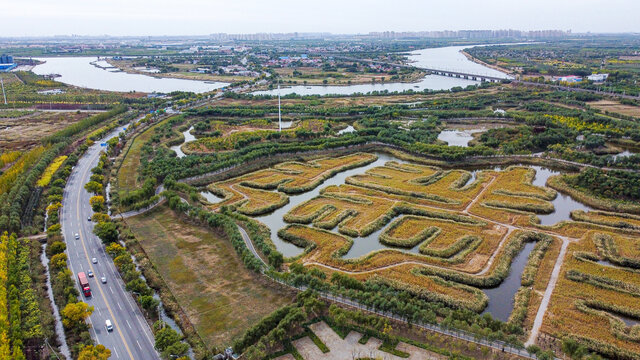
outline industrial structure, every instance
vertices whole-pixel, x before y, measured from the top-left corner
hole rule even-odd
[[[13,56],[12,56],[4,54],[0,56],[0,72],[6,72],[11,70],[17,66],[17,65],[14,61]]]

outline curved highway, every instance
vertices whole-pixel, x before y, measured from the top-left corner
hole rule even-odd
[[[123,281],[120,277],[112,261],[105,251],[104,246],[98,237],[93,234],[94,223],[87,220],[93,213],[89,203],[91,195],[84,188],[91,175],[91,169],[97,165],[102,147],[100,143],[118,135],[122,128],[118,128],[101,141],[91,146],[74,167],[64,191],[62,214],[60,219],[63,235],[66,241],[69,266],[79,291],[77,273],[91,271],[96,275],[89,279],[92,296],[86,299],[80,290],[82,300],[95,308],[88,321],[93,325],[89,332],[96,343],[101,344],[111,350],[111,359],[160,359],[154,347],[154,338],[151,330],[139,308],[130,294],[125,290]],[[112,332],[108,332],[105,327],[105,320],[110,320],[114,328]],[[106,284],[101,283],[100,278],[106,276]],[[93,264],[91,259],[96,257],[97,263]],[[74,239],[76,234],[80,235],[78,239]]]

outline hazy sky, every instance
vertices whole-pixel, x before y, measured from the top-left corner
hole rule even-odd
[[[571,29],[575,32],[640,32],[640,0],[383,0],[318,0],[314,1],[294,0],[110,0],[0,0],[0,36],[64,35],[68,34],[89,35],[198,35],[215,33],[298,32],[365,33],[372,31],[400,31],[482,29]]]

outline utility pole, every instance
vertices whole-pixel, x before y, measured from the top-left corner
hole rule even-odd
[[[3,80],[4,79],[0,78],[0,82],[2,89],[4,100],[4,105],[7,105],[6,93],[5,92]]]
[[[278,82],[278,107],[279,125],[279,132],[283,131],[282,130],[281,112],[281,107],[280,90],[280,86]]]

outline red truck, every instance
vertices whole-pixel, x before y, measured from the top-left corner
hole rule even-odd
[[[78,278],[80,285],[80,286],[85,297],[90,297],[91,295],[91,290],[86,276],[84,272],[79,272],[78,274]]]

